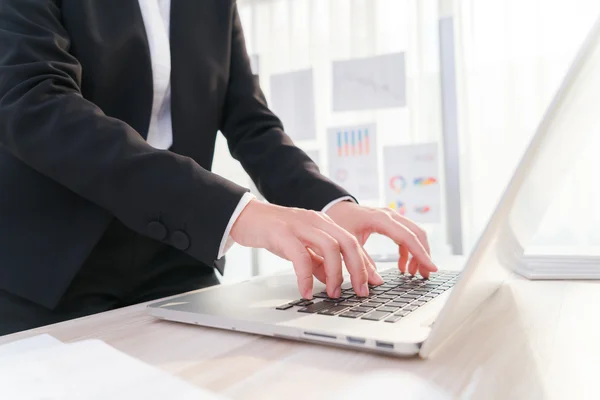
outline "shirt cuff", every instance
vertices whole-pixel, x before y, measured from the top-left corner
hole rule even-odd
[[[349,196],[345,196],[340,198],[339,198],[332,201],[325,206],[322,210],[323,213],[325,213],[333,206],[343,201],[351,201],[355,203],[356,203],[355,199],[353,197]]]
[[[227,226],[220,244],[219,251],[217,259],[221,259],[225,254],[236,242],[231,238],[230,233],[231,229],[242,212],[252,199],[256,199],[256,196],[249,192],[248,192],[243,195],[233,213],[231,217]]]

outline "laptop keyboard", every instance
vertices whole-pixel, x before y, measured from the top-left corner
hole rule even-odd
[[[384,283],[380,285],[369,285],[370,292],[368,297],[357,297],[350,283],[343,284],[340,298],[329,298],[326,292],[315,293],[313,300],[300,299],[277,307],[277,310],[316,314],[334,317],[361,319],[369,321],[384,321],[390,323],[396,323],[413,311],[426,304],[452,287],[456,282],[460,272],[450,271],[440,271],[436,273],[428,280],[401,273],[396,269],[381,272]]]

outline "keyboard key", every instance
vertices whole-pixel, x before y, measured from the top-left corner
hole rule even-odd
[[[387,289],[393,289],[399,286],[398,284],[392,283],[387,283],[381,286],[380,287],[380,288]]]
[[[330,297],[323,299],[323,301],[331,303],[338,303],[344,301],[344,299],[340,297],[341,298],[328,298]]]
[[[417,309],[417,307],[411,304],[411,305],[406,306],[402,309],[408,311],[413,311]]]
[[[390,302],[392,303],[388,303],[384,306],[388,307],[401,308],[406,306],[407,304],[408,306],[408,302]]]
[[[440,289],[431,291],[432,294],[441,294],[445,291],[443,290],[438,290]]]
[[[424,301],[418,300],[412,303],[411,304],[411,305],[420,306],[425,304],[426,302]]]
[[[366,313],[371,311],[374,309],[367,307],[362,307],[358,306],[360,307],[355,307],[350,310],[351,311],[355,312]]]
[[[404,317],[396,315],[393,315],[385,319],[385,322],[392,323],[394,323],[402,319]]]
[[[403,311],[398,312],[397,311],[394,315],[402,317],[408,316],[407,315],[411,312],[407,311],[401,310]]]
[[[440,285],[436,283],[430,283],[432,282],[428,283],[424,285],[423,284],[423,288],[432,289],[436,288]]]
[[[303,300],[295,304],[297,306],[308,306],[313,304],[314,302],[310,300]]]
[[[350,307],[353,307],[359,305],[360,303],[356,301],[348,300],[346,300],[338,304]]]
[[[389,300],[387,299],[383,299],[378,297],[370,300],[371,303],[376,303],[383,304],[387,302]]]
[[[361,307],[373,308],[376,308],[382,306],[382,304],[380,303],[368,302],[367,303],[363,303],[362,302]]]
[[[405,290],[394,290],[387,292],[386,295],[395,296],[399,296],[407,293],[407,291]]]
[[[324,302],[318,302],[310,305],[304,308],[299,309],[298,312],[309,313],[316,313],[325,309],[329,307],[332,307],[334,305],[331,303],[326,302],[322,301]]]
[[[387,299],[392,300],[396,298],[397,296],[386,294],[381,295],[377,296],[377,299]]]
[[[283,305],[275,308],[278,310],[286,310],[294,307],[293,306],[292,304],[285,304]]]
[[[404,298],[401,296],[393,300],[392,302],[397,303],[409,303],[415,299],[411,298]]]
[[[340,317],[351,318],[358,318],[363,315],[364,315],[364,312],[359,312],[355,311],[351,310],[353,311],[347,311],[339,315]]]
[[[314,294],[313,297],[318,298],[327,298],[329,297],[327,293],[328,292],[319,292],[321,293]]]
[[[362,317],[362,319],[374,321],[379,321],[386,317],[390,315],[390,313],[386,312],[374,311]]]
[[[318,312],[318,314],[332,316],[339,314],[349,309],[349,307],[340,305],[336,305],[331,307],[330,307]]]
[[[299,299],[301,300],[298,300],[288,303],[293,306],[299,305],[307,300],[303,299]]]
[[[354,296],[350,299],[354,299],[354,297],[355,297],[359,300],[368,300],[373,298],[377,296],[377,295],[373,293],[369,293],[369,295],[365,297],[360,296]]]
[[[387,305],[379,308],[377,308],[377,311],[385,312],[389,312],[392,313],[398,310],[400,308],[398,307],[388,307]]]
[[[416,294],[407,293],[409,294],[402,295],[400,298],[401,299],[415,299],[421,296],[418,295]]]
[[[425,301],[429,301],[434,298],[437,297],[436,295],[432,294],[428,294],[424,296],[421,299]]]
[[[324,301],[331,302],[341,302],[350,298],[354,296],[346,294],[343,294],[339,296],[341,297],[335,298],[325,298]]]
[[[386,292],[386,290],[385,289],[381,289],[377,288],[375,289],[370,289],[370,291],[371,293],[382,294]]]

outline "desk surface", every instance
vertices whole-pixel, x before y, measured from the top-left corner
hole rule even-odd
[[[145,314],[143,304],[0,338],[0,344],[42,333],[48,333],[66,343],[95,337],[128,354],[180,377],[194,384],[233,399],[306,399],[337,398],[340,388],[349,387],[364,379],[366,371],[416,375],[455,397],[494,399],[546,399],[599,399],[600,395],[597,373],[600,363],[600,282],[531,282],[519,280],[507,284],[489,302],[433,360],[398,359],[317,345],[307,344],[155,320]],[[402,389],[391,384],[390,393],[402,393]]]

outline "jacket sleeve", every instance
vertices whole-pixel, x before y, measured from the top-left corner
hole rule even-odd
[[[232,156],[238,160],[267,200],[276,204],[315,210],[321,210],[331,201],[349,195],[346,191],[322,175],[314,162],[301,150],[295,146],[290,138],[284,133],[282,123],[269,109],[256,77],[252,73],[236,2],[232,8],[232,38],[231,45],[230,78],[225,103],[225,110],[221,129],[227,139]]]
[[[210,266],[217,257],[220,242],[228,222],[239,201],[247,190],[228,181],[202,168],[190,158],[152,148],[130,125],[106,115],[96,106],[82,97],[80,90],[82,75],[81,66],[69,52],[70,39],[61,22],[59,6],[55,0],[3,0],[0,4],[0,145],[30,167],[93,203],[107,210],[133,230],[178,247]]]

